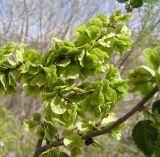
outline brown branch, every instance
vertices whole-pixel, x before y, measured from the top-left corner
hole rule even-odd
[[[41,150],[41,144],[42,146],[43,139],[38,139],[36,147],[34,154],[34,157],[38,157],[39,155],[38,151],[39,151],[40,148]]]
[[[84,140],[88,138],[95,137],[111,132],[111,131],[119,126],[128,119],[135,113],[138,111],[141,111],[141,109],[148,100],[159,90],[158,87],[154,87],[156,88],[153,88],[151,92],[147,95],[134,107],[127,113],[122,117],[120,118],[114,123],[108,127],[104,129],[99,131],[95,131],[92,133],[88,135],[83,135],[82,137]],[[63,138],[62,138],[57,141],[55,141],[43,146],[38,150],[37,149],[37,154],[35,155],[38,155],[33,157],[38,157],[42,152],[46,151],[51,148],[54,147],[56,147],[64,145],[63,140]]]

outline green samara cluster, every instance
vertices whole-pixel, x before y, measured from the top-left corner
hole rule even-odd
[[[52,39],[52,47],[45,54],[41,54],[35,50],[26,48],[23,44],[8,43],[8,44],[0,48],[0,90],[2,94],[6,94],[15,93],[17,84],[22,84],[26,94],[35,96],[39,93],[42,98],[44,106],[44,117],[37,113],[34,114],[32,120],[25,120],[26,129],[35,131],[38,137],[49,142],[54,141],[59,137],[64,137],[64,145],[71,151],[71,155],[74,156],[79,152],[81,146],[83,146],[83,142],[80,136],[102,128],[109,125],[115,121],[114,113],[112,113],[114,107],[117,102],[127,94],[127,90],[126,81],[122,80],[118,69],[113,65],[109,63],[110,56],[114,53],[122,56],[126,51],[130,49],[131,43],[131,33],[125,23],[129,20],[130,14],[122,15],[121,11],[116,11],[112,16],[108,17],[102,14],[92,19],[85,24],[76,29],[74,42],[65,40]],[[60,152],[56,147],[48,152],[44,153],[40,156],[44,156],[48,153],[55,153],[62,155],[67,154]],[[89,81],[88,77],[93,77],[93,81]],[[58,132],[57,126],[63,130]],[[115,132],[114,137],[119,132]]]

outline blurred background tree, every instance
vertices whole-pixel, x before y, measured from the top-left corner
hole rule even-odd
[[[125,4],[121,4],[114,0],[40,0],[0,0],[0,19],[1,23],[0,28],[0,45],[6,44],[9,41],[13,41],[18,43],[23,42],[30,47],[38,50],[43,54],[50,46],[50,41],[52,37],[56,37],[60,39],[67,39],[74,40],[74,30],[78,25],[82,24],[99,13],[103,13],[107,15],[112,14],[115,10],[119,9],[126,13]],[[39,98],[27,97],[19,85],[19,94],[17,95],[6,97],[0,96],[2,103],[7,105],[2,107],[0,112],[4,110],[12,116],[7,117],[7,114],[3,113],[4,116],[1,116],[0,128],[3,128],[5,134],[2,133],[0,140],[0,152],[2,157],[11,156],[33,156],[29,153],[34,150],[35,140],[28,141],[27,138],[31,140],[30,135],[26,134],[22,128],[22,123],[25,118],[31,117],[32,113],[36,111],[41,112],[43,106]],[[141,8],[133,10],[133,16],[131,20],[128,24],[132,31],[132,35],[133,45],[130,51],[126,53],[123,57],[119,58],[113,54],[111,62],[119,67],[123,76],[125,77],[126,70],[130,69],[144,62],[142,51],[145,47],[155,47],[160,41],[160,17],[160,5],[148,4]],[[134,156],[143,157],[143,156],[134,145],[130,136],[133,122],[137,117],[134,116],[127,124],[122,134],[122,139],[119,141],[114,141],[110,139],[102,137],[98,138],[98,142],[104,146],[95,149],[93,145],[88,147],[84,150],[84,156],[106,157],[136,157]],[[119,116],[130,109],[139,99],[136,95],[129,95],[127,99],[117,105],[117,115]],[[16,133],[13,134],[5,130],[11,127]],[[3,148],[3,141],[6,141],[7,146],[5,150]],[[141,120],[141,117],[137,118]],[[18,126],[15,129],[14,126]]]
[[[1,132],[0,135],[0,156],[3,157],[15,157],[13,156],[20,157],[27,157],[32,155],[33,153],[33,151],[32,151],[35,146],[35,141],[36,139],[31,134],[27,134],[22,126],[16,116],[12,116],[14,115],[7,109],[5,105],[0,104],[0,109],[1,107],[0,114],[0,128]]]

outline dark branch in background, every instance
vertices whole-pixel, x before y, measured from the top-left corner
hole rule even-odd
[[[131,51],[128,52],[119,60],[118,65],[117,65],[120,70],[121,67],[126,61],[129,57],[131,53]]]
[[[116,121],[114,122],[116,123],[114,123],[108,127],[104,129],[99,131],[95,131],[88,135],[84,135],[83,134],[82,139],[86,140],[86,139],[99,136],[104,134],[107,133],[111,132],[111,131],[119,126],[129,118],[135,113],[139,111],[141,111],[142,108],[147,101],[159,90],[158,87],[156,87],[151,90],[149,94],[144,97],[140,102],[127,113]],[[64,145],[63,140],[63,138],[62,138],[57,141],[55,141],[43,146],[37,150],[35,155],[33,156],[35,157],[39,157],[39,156],[42,152],[46,151],[51,148],[54,147],[56,147]]]

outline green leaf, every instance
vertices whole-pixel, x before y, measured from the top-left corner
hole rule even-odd
[[[45,134],[45,138],[50,141],[53,141],[57,132],[57,131],[53,122],[46,120],[44,122]]]
[[[75,36],[77,37],[81,34],[86,30],[86,26],[84,25],[80,25],[82,26],[77,27],[75,31]]]
[[[116,20],[114,21],[121,22],[119,21],[123,22],[126,22],[130,20],[132,16],[132,14],[128,13],[122,16],[118,16],[114,18]],[[130,36],[132,34],[127,34]],[[126,29],[128,29],[127,26]],[[124,33],[123,35],[125,35]]]
[[[40,113],[34,113],[33,116],[33,120],[39,122],[41,118],[41,117]]]
[[[77,116],[77,105],[73,103],[74,104],[70,104],[67,106],[67,110],[62,114],[55,114],[54,116],[54,120],[61,124],[62,125],[67,126],[67,127],[72,125],[75,121]]]
[[[64,67],[59,68],[60,77],[63,77],[61,78],[67,80],[70,79],[75,79],[79,77],[80,69],[80,65],[78,64],[72,64],[68,65],[69,66],[62,68]]]
[[[113,41],[114,41],[113,46],[115,50],[119,55],[123,55],[126,51],[130,49],[131,45],[131,40],[129,36],[123,35],[118,34],[117,36],[116,34],[116,36]]]
[[[97,18],[92,19],[87,23],[90,25],[94,25],[99,27],[100,28],[104,27],[103,26],[103,24],[100,18],[96,17]]]
[[[117,70],[119,69],[113,66],[114,65],[109,65],[107,69],[106,75],[106,79],[110,81],[111,86],[116,92],[118,100],[122,99],[123,97],[127,95],[127,90],[128,88],[127,83],[126,81],[121,79],[119,70]]]
[[[84,144],[84,142],[81,137],[77,134],[72,134],[72,135],[65,137],[63,141],[65,146],[69,149],[73,149],[75,147],[79,148],[83,146]]]
[[[155,101],[152,105],[152,113],[156,114],[160,114],[160,100]]]
[[[75,157],[80,154],[80,148],[75,147],[75,149],[74,147],[71,151],[71,156],[74,157]]]
[[[64,59],[58,62],[57,65],[58,66],[65,67],[71,63],[71,61],[68,57],[67,59]]]
[[[77,134],[72,134],[72,135],[65,137],[63,141],[65,146],[70,150],[71,150],[71,154],[73,157],[77,156],[78,153],[79,155],[80,149],[84,144],[84,142],[81,137]]]
[[[104,47],[109,48],[111,47],[111,42],[110,41],[106,41],[107,37],[107,36],[104,37],[98,40],[98,43]]]
[[[117,96],[117,100],[120,100],[126,96],[127,96],[127,91],[128,93],[127,89],[128,91],[128,85],[126,81],[122,80],[119,81],[115,82],[114,81],[111,85],[111,86],[116,92]]]
[[[97,48],[94,48],[92,49],[86,53],[86,55],[84,59],[84,66],[85,68],[82,74],[80,75],[83,77],[87,77],[87,76],[87,72],[89,77],[89,75],[93,76],[97,74],[100,74],[105,72],[106,68],[105,64],[108,62],[109,57],[107,53]],[[88,68],[88,72],[87,70]],[[85,71],[86,73],[84,73]]]
[[[153,122],[150,120],[145,120],[138,122],[133,129],[132,134],[133,139],[138,148],[148,157],[151,157],[154,151],[154,146],[155,146],[158,135],[158,130],[153,126]]]
[[[95,40],[99,38],[101,34],[100,32],[100,28],[96,26],[92,25],[88,27],[85,31],[85,32],[90,39]]]
[[[109,21],[105,14],[99,14],[97,17],[102,21],[104,25],[106,25],[110,22]]]
[[[4,95],[7,94],[11,94],[12,92],[12,94],[16,92],[16,84],[12,76],[8,74],[9,75],[0,75],[0,89],[3,95],[4,93]]]
[[[81,54],[78,56],[78,60],[79,60],[81,66],[84,67],[84,62],[85,52],[86,54],[85,50],[82,50]]]
[[[93,131],[96,127],[96,121],[93,121],[86,119],[85,118],[83,122],[77,122],[76,125],[78,129],[82,132],[86,134],[92,133]]]
[[[60,152],[57,148],[54,148],[50,149],[47,151],[41,154],[40,157],[70,157],[67,153],[63,152]]]
[[[16,55],[17,61],[21,61],[19,62],[23,61],[24,49],[25,45],[24,44],[20,44],[16,50]]]
[[[145,77],[155,77],[155,71],[151,68],[147,66],[143,65],[142,65],[138,67],[137,70],[137,74],[143,75]]]
[[[60,43],[62,43],[62,41],[58,39],[53,37],[51,40],[52,44],[53,44],[53,48],[57,49],[58,47],[59,49]]]
[[[154,152],[156,157],[159,157],[160,155],[160,131],[158,137],[158,138],[155,145],[155,151]]]
[[[37,75],[28,83],[32,86],[36,86],[40,87],[44,85],[45,83],[46,85],[46,76],[43,74],[41,73]]]
[[[23,55],[24,59],[25,60],[30,61],[32,63],[36,63],[40,61],[41,57],[40,53],[33,49],[28,49],[30,50],[26,50],[24,53],[24,57]]]
[[[117,67],[115,67],[112,65],[108,65],[108,67],[106,71],[106,79],[112,82],[118,81],[121,80],[120,73]]]
[[[119,16],[123,15],[122,14],[122,10],[115,10],[113,14],[114,17]],[[110,16],[111,18],[113,17],[111,16]]]
[[[3,62],[3,66],[11,69],[16,67],[16,62],[15,62],[10,59],[6,58]]]
[[[35,133],[36,134],[38,138],[43,139],[44,139],[45,133],[45,129],[43,127],[39,126],[38,126]]]
[[[131,0],[130,3],[133,8],[138,8],[142,6],[143,4],[143,0]]]
[[[153,82],[155,74],[154,70],[149,67],[145,66],[139,66],[137,69],[128,71],[128,79],[129,77],[128,83],[130,86],[131,91],[138,91],[143,95],[149,94],[147,93],[150,92],[153,87]]]
[[[83,125],[86,123],[82,122],[77,122],[76,125],[78,129],[82,132],[86,132],[90,129],[86,126]]]
[[[62,114],[67,110],[64,99],[58,96],[57,96],[53,98],[50,103],[52,111],[57,114]]]
[[[7,80],[6,79],[6,75],[0,75],[0,83],[1,83],[4,90],[6,90],[6,86]]]
[[[65,46],[75,47],[75,46],[74,42],[68,40],[64,40],[63,43]]]
[[[114,114],[109,114],[109,116],[102,119],[101,124],[102,127],[107,127],[113,123],[114,121],[115,123],[116,118]]]
[[[43,68],[39,65],[33,64],[29,61],[28,61],[20,67],[20,73],[23,74],[27,74],[34,75],[38,74],[38,72]]]
[[[57,94],[56,90],[55,92],[50,93],[44,92],[42,96],[43,101],[50,100],[54,98]]]
[[[8,75],[8,82],[9,86],[13,86],[14,88],[16,85],[16,83],[13,77],[11,76],[13,75]]]
[[[129,28],[124,24],[123,23],[119,23],[119,25],[118,23],[115,29],[115,31],[118,35],[119,33],[124,35],[131,36],[131,32]]]
[[[25,120],[24,122],[24,126],[27,132],[28,131],[33,131],[38,125],[38,123],[36,121],[32,120]]]
[[[43,67],[46,77],[46,82],[49,83],[55,83],[57,80],[56,67],[57,66],[51,65],[48,67]]]
[[[153,67],[152,68],[157,70],[160,65],[160,56],[159,58],[160,54],[160,47],[155,47],[157,48],[151,49],[148,48],[143,51],[144,54],[147,62],[149,66]]]
[[[70,157],[67,153],[63,152],[59,152],[59,157]]]
[[[5,45],[6,46],[0,47],[0,63],[4,61],[6,58],[6,57],[10,56],[15,53],[16,48],[16,44],[14,42],[10,42]]]
[[[49,151],[43,152],[41,155],[40,153],[40,157],[60,157],[59,154],[59,150],[56,148],[52,148],[48,150]]]
[[[40,93],[41,89],[37,86],[31,86],[27,84],[24,84],[23,87],[26,94],[27,95],[31,95],[36,96]]]
[[[128,1],[129,0],[116,0],[120,3],[124,3]]]
[[[159,66],[157,71],[156,72],[156,76],[155,77],[156,83],[159,89],[160,89],[160,66]]]
[[[117,140],[121,140],[121,135],[122,129],[124,126],[125,125],[120,125],[120,126],[112,130],[111,133],[108,134],[112,139]]]

